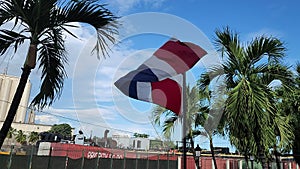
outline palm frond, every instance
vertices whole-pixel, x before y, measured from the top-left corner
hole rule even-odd
[[[14,31],[6,30],[0,30],[0,55],[4,54],[10,47],[12,47],[14,48],[14,52],[16,52],[18,48],[22,43],[23,45],[24,40],[28,39],[29,38],[25,36],[20,33]]]
[[[97,35],[98,41],[97,41],[95,46],[92,51],[92,52],[96,52],[96,53],[99,59],[100,54],[100,50],[104,57],[109,54],[107,50],[107,47],[109,47],[109,45],[107,42],[115,43],[115,39],[114,35],[118,34],[117,27],[117,23],[115,22],[111,22],[111,23],[106,25],[102,27],[97,29]]]
[[[161,124],[161,117],[167,110],[168,112],[168,110],[160,106],[155,106],[152,112],[153,120],[154,118],[154,123],[158,125],[159,127]]]
[[[115,35],[118,33],[117,28],[116,18],[107,8],[106,10],[105,5],[97,4],[96,1],[80,1],[76,2],[72,1],[65,4],[59,11],[58,17],[56,17],[60,20],[56,23],[63,26],[68,26],[68,23],[72,22],[76,22],[85,23],[90,25],[96,30],[97,34],[97,41],[93,51],[96,51],[99,58],[100,54],[100,50],[104,57],[107,53],[107,47],[109,47],[108,41],[114,44],[115,40],[114,34]]]
[[[286,49],[283,44],[279,39],[270,37],[271,38],[265,37],[258,37],[253,40],[247,48],[246,50],[247,54],[247,56],[249,56],[252,62],[252,65],[256,63],[265,55],[269,56],[269,60],[277,63],[284,55],[284,51],[285,53]]]
[[[230,46],[232,46],[234,44],[239,44],[239,37],[237,33],[229,29],[229,27],[225,27],[223,30],[217,29],[215,32],[217,37],[213,39],[215,40],[214,43],[216,46],[218,51],[221,52],[223,57],[225,52],[226,52],[230,53],[231,49]]]
[[[279,147],[282,149],[286,149],[290,150],[292,146],[292,140],[294,140],[294,132],[291,125],[290,126],[291,116],[284,116],[279,113],[276,113],[275,118],[275,126],[278,132],[277,135],[278,135],[280,140],[279,141]]]
[[[43,108],[47,105],[51,105],[56,98],[60,97],[63,86],[63,83],[66,76],[67,76],[64,67],[65,62],[66,63],[67,59],[65,55],[65,48],[62,37],[61,30],[54,30],[55,32],[51,34],[41,42],[42,46],[39,48],[40,52],[39,58],[40,64],[39,68],[42,70],[42,83],[41,87],[40,92],[36,95],[31,104],[39,108]]]
[[[300,76],[300,62],[297,62],[296,65],[296,70],[298,78],[299,80]]]
[[[1,1],[0,4],[0,25],[2,25],[7,22],[12,20],[15,16],[15,15],[12,9],[13,9],[13,7],[12,3],[8,0],[6,1]]]
[[[196,114],[195,121],[195,127],[202,126],[204,126],[205,123],[208,118],[209,111],[209,107],[205,106],[207,107],[201,107],[199,111],[200,112]]]

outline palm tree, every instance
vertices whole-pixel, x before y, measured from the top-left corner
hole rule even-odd
[[[39,67],[42,71],[41,80],[42,82],[40,91],[33,100],[31,104],[41,109],[52,104],[61,94],[63,86],[63,81],[66,76],[64,65],[67,61],[66,52],[63,33],[66,32],[72,36],[77,37],[67,29],[74,26],[71,22],[77,22],[91,25],[97,32],[97,41],[94,49],[99,57],[101,52],[106,55],[107,41],[114,42],[115,40],[114,35],[117,33],[115,20],[117,19],[104,5],[100,5],[94,0],[75,1],[59,0],[7,0],[0,3],[0,26],[12,20],[13,26],[11,29],[0,29],[0,55],[4,54],[9,48],[13,48],[15,52],[27,39],[30,44],[28,48],[28,52],[24,59],[24,65],[22,68],[22,74],[8,114],[0,132],[0,146],[2,146],[5,137],[10,127],[15,115],[31,70],[35,68],[37,60],[39,61]]]
[[[200,101],[201,104],[199,112],[204,112],[202,113],[208,116],[206,118],[198,117],[196,120],[196,124],[203,126],[206,134],[209,140],[212,157],[214,163],[215,169],[217,169],[217,164],[214,151],[213,138],[214,135],[219,134],[223,134],[224,127],[223,110],[225,99],[227,97],[224,97],[225,93],[224,89],[224,85],[222,82],[222,80],[214,82],[215,87],[210,86],[212,84],[210,76],[210,72],[205,72],[201,75],[197,85],[199,89]]]
[[[232,31],[228,27],[223,30],[216,30],[216,36],[215,43],[218,49],[222,53],[225,63],[219,67],[215,67],[213,71],[218,72],[224,71],[225,79],[228,91],[224,116],[226,120],[226,129],[231,139],[231,143],[235,144],[238,143],[232,141],[238,139],[240,145],[249,146],[250,153],[254,155],[262,162],[263,168],[267,168],[266,158],[270,147],[272,144],[276,135],[273,123],[275,121],[276,113],[275,105],[272,91],[269,86],[270,82],[276,79],[280,80],[284,84],[291,81],[287,75],[286,69],[279,64],[284,55],[285,48],[282,42],[276,38],[263,36],[253,39],[250,43],[245,45],[241,43],[238,34]],[[235,146],[238,148],[241,146],[237,145]]]
[[[186,121],[187,135],[183,138],[190,141],[190,150],[193,154],[196,163],[196,158],[194,148],[194,138],[202,133],[199,129],[200,124],[199,126],[198,122],[202,121],[204,123],[206,116],[203,112],[199,112],[200,108],[199,101],[199,91],[197,87],[196,86],[190,89],[188,85],[186,89],[187,93],[187,102],[186,100],[187,106],[187,112],[183,115],[186,115]],[[153,113],[153,117],[154,121],[155,124],[163,129],[163,133],[166,138],[170,138],[172,134],[174,131],[175,126],[182,122],[182,116],[178,116],[174,113],[171,111],[166,109],[159,106],[158,106],[156,107],[155,107],[152,113]],[[164,118],[163,123],[161,123],[161,118]]]
[[[22,144],[26,143],[27,136],[24,134],[22,130],[18,130],[16,137],[16,141],[21,144],[24,145]]]
[[[10,127],[6,137],[7,139],[7,144],[8,146],[10,142],[11,145],[11,139],[16,135],[16,131],[18,131],[14,128]]]
[[[39,133],[37,132],[32,131],[29,136],[29,143],[33,144],[34,143],[38,140],[39,140]]]

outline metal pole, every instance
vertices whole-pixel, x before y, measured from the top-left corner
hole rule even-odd
[[[161,168],[160,167],[160,160],[159,162],[160,158],[160,154],[158,154],[157,165],[157,169]]]
[[[11,145],[10,156],[7,169],[10,169],[11,167],[13,154],[14,145]]]
[[[110,159],[110,169],[114,168],[113,167],[113,154],[111,152]]]
[[[28,169],[31,169],[32,167],[32,161],[34,149],[34,146],[31,146],[31,150],[29,162]]]
[[[147,165],[146,163],[147,167],[146,169],[149,169],[149,152],[147,152]]]
[[[182,112],[183,120],[182,131],[183,135],[182,133],[183,139],[183,169],[187,169],[187,165],[186,152],[186,132],[187,134],[186,127],[186,114],[187,110],[186,99],[186,73],[181,74],[183,75],[183,83],[182,92],[183,98],[182,96],[183,100],[182,98],[183,106]]]
[[[168,167],[166,168],[170,169],[169,156],[169,150],[167,153],[167,163]]]
[[[83,149],[82,151],[82,155],[81,168],[82,169],[84,168],[84,153],[85,153]]]
[[[196,159],[195,158],[196,162],[196,169],[200,169],[200,165],[199,164],[200,158],[199,157],[195,157]]]
[[[69,168],[68,167],[68,163],[69,159],[68,154],[68,150],[66,151],[67,153],[66,154],[65,165],[65,169]]]
[[[135,163],[136,161],[135,165],[135,169],[138,169],[138,159],[137,150],[136,153],[136,158]]]
[[[124,152],[123,163],[123,169],[126,169],[126,150],[124,148]]]
[[[100,151],[97,151],[97,158],[96,165],[96,169],[99,169],[99,165],[100,157]]]
[[[48,164],[47,169],[50,169],[51,163],[52,151],[52,147],[50,146],[49,156],[48,160]]]

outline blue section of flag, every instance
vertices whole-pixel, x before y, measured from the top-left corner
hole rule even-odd
[[[137,82],[154,82],[158,81],[158,79],[156,75],[151,71],[151,69],[144,65],[142,65],[137,69],[139,73],[138,73],[135,75],[130,83],[129,88],[129,96],[133,98],[138,98],[137,95]]]

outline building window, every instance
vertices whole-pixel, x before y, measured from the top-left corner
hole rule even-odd
[[[133,140],[133,148],[135,148],[135,140]]]
[[[141,148],[141,141],[139,139],[137,142],[137,148]]]

